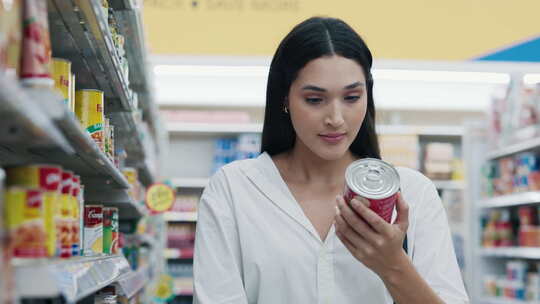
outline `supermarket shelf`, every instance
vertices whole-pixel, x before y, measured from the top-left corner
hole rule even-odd
[[[73,303],[115,282],[122,276],[130,271],[129,265],[126,259],[120,255],[100,257],[79,257],[66,260],[29,260],[17,259],[13,261],[15,272],[15,285],[17,289],[17,293],[22,298],[28,299],[35,298],[47,298],[62,297],[69,303]]]
[[[248,133],[262,133],[263,124],[249,123],[240,124],[228,123],[168,123],[167,126],[169,133],[174,134],[203,134],[214,135],[225,134]],[[414,134],[424,136],[462,136],[464,131],[462,127],[452,126],[418,126],[396,125],[378,125],[377,130],[378,134],[393,134],[397,135],[404,134]]]
[[[197,220],[197,212],[166,212],[164,215],[164,220],[170,222],[196,222]]]
[[[156,182],[156,178],[150,169],[146,162],[142,162],[142,165],[140,166],[138,171],[140,180],[145,187],[149,187],[151,185]]]
[[[58,147],[67,154],[73,154],[74,150],[48,116],[36,106],[37,100],[32,100],[24,90],[20,88],[15,80],[9,78],[4,75],[0,75],[0,157],[4,162],[9,157],[4,157],[4,150],[7,154],[14,144],[28,149],[54,146]],[[5,145],[10,147],[3,147]]]
[[[187,249],[181,250],[183,249],[170,248],[168,248],[164,250],[164,257],[167,259],[192,259],[193,257],[193,249]]]
[[[107,191],[103,191],[96,187],[88,187],[85,191],[85,202],[89,204],[94,203],[102,204],[106,206],[115,207],[119,209],[119,220],[136,220],[149,214],[145,204],[135,202],[128,194],[127,189],[111,189]]]
[[[534,192],[530,192],[518,193],[490,198],[480,202],[479,207],[484,208],[489,208],[506,207],[523,205],[536,203],[540,203],[540,192]]]
[[[507,156],[521,152],[529,151],[535,149],[540,148],[540,136],[539,138],[535,138],[527,140],[522,141],[516,144],[510,145],[498,150],[492,152],[487,154],[488,159],[494,159],[502,157]]]
[[[523,301],[500,297],[485,297],[480,300],[480,304],[540,304],[540,301]]]
[[[26,89],[19,96],[24,97],[21,104],[24,105],[28,102],[35,102],[30,107],[29,113],[40,112],[49,122],[44,130],[51,132],[59,132],[61,140],[69,143],[69,152],[61,144],[39,149],[28,149],[22,144],[9,144],[4,150],[0,150],[0,165],[20,165],[30,163],[52,163],[60,165],[64,168],[72,171],[81,176],[83,184],[87,185],[98,186],[102,189],[115,188],[128,188],[128,182],[121,172],[117,169],[111,161],[99,148],[87,132],[83,130],[75,116],[63,106],[60,96],[48,89]],[[33,138],[23,138],[28,142]]]
[[[460,190],[464,189],[466,185],[464,181],[443,180],[442,180],[434,180],[433,182],[437,189],[448,190]]]
[[[150,280],[150,266],[145,266],[134,272],[130,272],[124,275],[118,279],[118,283],[121,289],[123,295],[130,299],[143,289],[147,284]]]
[[[482,256],[487,257],[514,258],[533,259],[540,259],[540,248],[522,247],[503,247],[499,248],[482,248],[480,252]]]
[[[143,1],[141,0],[109,0],[109,4],[113,9],[118,10],[130,10],[139,9],[141,5],[139,4]]]
[[[202,188],[206,187],[209,181],[209,178],[176,178],[172,180],[172,183],[175,188]]]
[[[133,110],[131,91],[128,87],[126,77],[122,75],[120,59],[115,48],[108,26],[108,22],[102,11],[100,1],[74,0],[48,0],[50,30],[54,56],[71,60],[73,70],[77,77],[77,88],[102,89],[108,102],[106,106],[109,111],[129,111]]]
[[[148,75],[150,74],[147,67],[147,51],[145,43],[141,17],[141,13],[139,9],[134,8],[135,4],[128,0],[123,1],[114,1],[110,4],[115,8],[114,14],[121,33],[126,39],[126,43],[125,48],[129,66],[130,76],[130,86],[137,91],[144,92],[149,92],[148,84],[149,85]]]

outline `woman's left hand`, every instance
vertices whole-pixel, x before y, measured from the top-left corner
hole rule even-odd
[[[350,205],[346,203],[341,196],[337,196],[337,204],[335,220],[336,226],[336,234],[354,257],[380,276],[391,275],[394,270],[398,270],[403,263],[410,263],[405,252],[402,247],[408,226],[408,205],[403,199],[400,192],[398,193],[397,210],[397,216],[396,221],[392,224],[388,223],[368,207],[370,203],[367,199],[357,197],[352,200]]]

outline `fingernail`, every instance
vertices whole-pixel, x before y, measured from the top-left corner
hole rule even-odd
[[[336,215],[340,216],[338,215],[340,215],[340,211],[337,205],[336,207],[335,205]]]
[[[361,205],[359,201],[355,198],[356,199],[352,199],[351,201],[351,205],[353,205],[355,207],[359,207],[359,205]]]

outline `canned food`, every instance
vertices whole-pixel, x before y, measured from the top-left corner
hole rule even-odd
[[[23,5],[23,48],[21,72],[21,80],[24,85],[35,87],[53,87],[54,82],[51,76],[51,63],[52,53],[49,33],[47,1],[24,0]]]
[[[103,251],[103,205],[86,205],[84,208],[84,223],[83,246],[83,252],[84,256],[102,255]]]
[[[77,174],[72,178],[73,186],[71,193],[71,206],[72,204],[71,211],[72,211],[71,216],[71,243],[72,255],[76,256],[80,255],[80,209],[79,194],[81,185],[80,184],[80,178]]]
[[[395,205],[397,201],[397,193],[400,188],[400,181],[399,174],[393,166],[381,160],[372,158],[364,158],[356,161],[349,165],[346,171],[345,178],[346,184],[344,194],[344,199],[348,204],[356,195],[370,200],[370,208],[385,220],[390,223]]]
[[[81,123],[101,150],[104,151],[104,125],[105,121],[104,112],[104,99],[103,92],[98,90],[76,90],[75,112]]]
[[[118,208],[107,207],[103,209],[103,252],[107,254],[118,254],[118,244],[119,222],[118,224],[119,217],[119,213]]]
[[[57,231],[57,236],[59,244],[59,256],[65,258],[71,257],[72,253],[72,225],[73,221],[72,217],[73,211],[73,205],[71,192],[73,188],[73,172],[69,171],[64,171],[62,175],[61,192],[59,208],[56,219]]]
[[[45,225],[43,217],[44,213],[42,195],[42,191],[38,189],[28,189],[20,187],[11,187],[7,189],[5,196],[6,210],[6,219],[9,236],[8,247],[14,257],[35,258],[46,257],[47,253],[46,240]]]
[[[125,167],[122,171],[128,182],[130,186],[128,193],[131,198],[136,199],[138,196],[138,174],[137,169],[130,167]]]
[[[62,96],[64,105],[69,108],[70,93],[71,85],[70,86],[71,78],[71,63],[69,60],[58,58],[52,58],[52,65],[53,77],[56,89]]]
[[[57,255],[57,249],[59,246],[57,242],[56,215],[60,199],[60,190],[62,170],[61,167],[53,165],[32,165],[30,166],[10,168],[7,170],[8,176],[7,183],[11,186],[19,186],[31,188],[40,189],[44,192],[43,197],[44,220],[46,237],[47,256],[52,257]]]

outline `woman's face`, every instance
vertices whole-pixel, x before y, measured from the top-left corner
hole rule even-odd
[[[296,148],[306,148],[319,157],[326,160],[336,160],[342,158],[348,151],[350,146],[358,134],[367,110],[367,92],[365,76],[362,68],[356,61],[339,56],[323,57],[310,61],[299,73],[298,77],[291,85],[288,100],[288,107],[294,129],[296,133]]]

